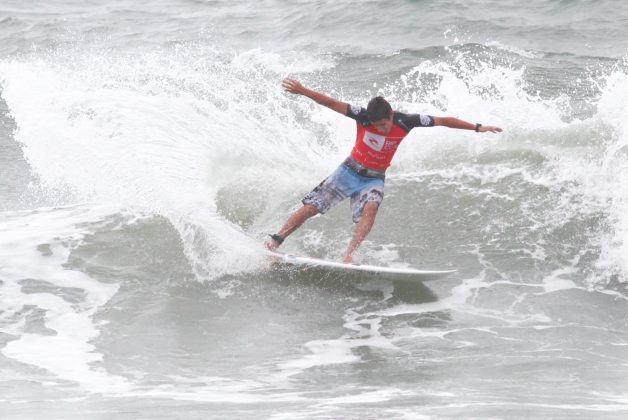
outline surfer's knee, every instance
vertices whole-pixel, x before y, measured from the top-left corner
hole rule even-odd
[[[375,211],[377,211],[378,208],[380,203],[376,201],[370,201],[364,204],[364,210]]]
[[[379,207],[379,203],[375,201],[368,201],[364,206],[362,212],[362,216],[370,216],[374,217],[375,216],[377,212]]]
[[[303,212],[308,218],[316,215],[320,212],[318,208],[315,205],[311,204],[304,204],[302,208]]]

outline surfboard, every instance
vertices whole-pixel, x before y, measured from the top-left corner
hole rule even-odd
[[[352,272],[357,274],[361,273],[373,277],[378,277],[393,280],[404,280],[421,282],[440,278],[448,276],[456,272],[456,270],[421,270],[410,268],[388,267],[360,264],[350,264],[310,257],[299,256],[273,251],[266,250],[267,254],[276,259],[276,261],[290,265],[310,267],[317,267],[338,272]]]

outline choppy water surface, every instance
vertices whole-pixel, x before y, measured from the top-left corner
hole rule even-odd
[[[6,0],[0,5],[0,407],[4,418],[100,419],[119,418],[392,418],[625,418],[628,408],[628,309],[628,117],[628,6],[620,1],[573,2],[419,1],[282,1],[22,2]],[[353,121],[279,89],[285,75],[348,102],[363,105],[375,94],[385,95],[397,110],[450,116],[504,127],[499,136],[439,128],[414,130],[398,151],[386,181],[386,196],[375,227],[357,255],[361,261],[383,265],[458,269],[457,275],[419,285],[270,267],[259,247],[266,234],[277,230],[301,198],[348,155],[355,134]],[[339,259],[353,229],[347,204],[322,217],[314,218],[285,243],[286,251]]]

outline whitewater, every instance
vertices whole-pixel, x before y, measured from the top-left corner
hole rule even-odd
[[[277,419],[624,418],[628,412],[628,80],[628,7],[621,1],[569,2],[554,0],[502,3],[490,0],[438,2],[216,1],[21,2],[8,0],[0,4],[0,411],[4,419],[207,418]],[[401,145],[387,174],[385,196],[375,226],[355,257],[371,265],[457,269],[456,275],[420,285],[272,266],[261,245],[300,204],[301,198],[339,165],[350,152],[355,136],[355,122],[304,98],[281,91],[281,79],[295,77],[305,85],[346,102],[364,106],[375,94],[388,98],[394,109],[502,126],[504,133],[493,135],[437,127],[413,130]],[[339,260],[354,229],[346,202],[328,214],[311,219],[284,243],[287,252]]]

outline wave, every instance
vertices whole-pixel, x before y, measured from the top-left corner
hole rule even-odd
[[[113,203],[145,213],[165,215],[180,232],[189,257],[195,262],[199,276],[205,277],[234,270],[254,269],[260,257],[254,242],[238,225],[229,222],[216,211],[215,197],[221,188],[265,182],[276,189],[283,184],[274,181],[282,170],[275,163],[306,159],[314,162],[323,158],[318,151],[307,147],[302,131],[285,122],[295,118],[277,103],[280,94],[261,73],[263,66],[252,63],[255,51],[236,56],[201,49],[150,53],[139,57],[129,54],[115,56],[99,53],[78,55],[75,51],[59,52],[43,57],[3,61],[1,65],[2,94],[18,127],[15,137],[43,191],[69,191],[64,196],[79,202]]]
[[[280,81],[286,75],[298,76],[308,85],[360,105],[373,94],[384,94],[398,110],[456,117],[504,127],[504,135],[494,136],[439,128],[415,130],[401,147],[390,172],[391,183],[436,177],[442,182],[463,181],[470,190],[489,185],[497,195],[517,187],[512,182],[513,173],[526,185],[517,196],[519,206],[530,211],[522,216],[541,221],[539,226],[552,231],[573,219],[585,234],[581,255],[594,260],[586,265],[593,283],[615,276],[625,279],[628,267],[622,257],[628,249],[628,225],[624,180],[627,169],[625,118],[628,75],[621,66],[607,71],[603,78],[586,82],[597,87],[586,99],[588,105],[585,114],[573,101],[584,101],[580,91],[576,98],[567,91],[537,91],[525,64],[507,62],[495,49],[510,55],[519,53],[499,45],[487,48],[447,48],[430,59],[404,56],[404,62],[416,61],[414,66],[378,85],[365,85],[359,73],[351,74],[350,58],[323,56],[309,60],[300,55],[270,53],[260,50],[226,51],[210,46],[189,44],[149,51],[59,50],[0,61],[1,93],[18,127],[14,135],[43,191],[67,190],[66,200],[113,204],[145,214],[158,214],[167,218],[179,232],[187,256],[200,280],[259,268],[262,259],[257,238],[277,227],[303,194],[330,172],[350,150],[354,134],[353,122],[315,104],[281,92]],[[387,62],[387,56],[370,56],[371,67]],[[539,184],[551,193],[538,198]],[[553,199],[563,203],[551,209]],[[481,218],[479,223],[490,224],[491,220]],[[494,165],[498,173],[485,169]],[[467,212],[483,211],[468,207]]]

